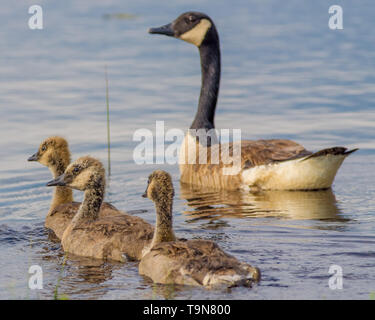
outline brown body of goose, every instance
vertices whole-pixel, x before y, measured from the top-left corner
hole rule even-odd
[[[81,203],[73,201],[73,192],[71,188],[61,186],[57,186],[54,191],[51,205],[45,220],[45,227],[52,231],[59,240],[61,240],[63,234],[80,207]],[[56,178],[62,174],[63,174],[70,162],[71,156],[67,141],[63,138],[58,136],[48,138],[41,143],[37,152],[27,159],[30,161],[36,161],[48,167],[52,174],[53,178]],[[103,203],[99,215],[104,216],[116,215],[120,213],[115,207],[108,203]]]
[[[69,165],[63,174],[48,183],[47,186],[63,186],[79,190],[84,191],[84,199],[80,206],[78,211],[64,232],[61,241],[64,251],[77,255],[107,260],[113,260],[123,262],[127,260],[138,260],[141,258],[143,249],[150,244],[153,236],[153,227],[142,219],[138,217],[128,215],[121,211],[117,212],[122,214],[100,217],[99,211],[103,201],[106,183],[105,176],[105,171],[101,162],[91,157],[86,156],[78,159]]]
[[[202,81],[198,107],[194,120],[181,146],[179,162],[181,177],[180,181],[191,184],[219,189],[234,189],[295,190],[313,190],[330,188],[337,172],[345,158],[357,149],[349,150],[343,147],[335,147],[324,149],[314,153],[306,150],[303,146],[293,141],[284,139],[260,140],[255,141],[247,140],[221,145],[216,137],[214,119],[220,84],[221,60],[219,37],[217,30],[211,18],[201,12],[186,12],[170,23],[158,28],[151,28],[149,32],[155,34],[161,34],[177,38],[193,44],[199,49],[201,64]],[[201,140],[199,131],[204,132],[208,135]],[[232,151],[236,152],[233,157],[229,157]]]
[[[150,175],[147,189],[144,196],[150,198],[155,204],[157,218],[154,236],[150,247],[146,249],[139,265],[139,273],[152,279],[155,283],[168,284],[178,284],[213,287],[218,286],[251,286],[252,282],[260,280],[260,273],[259,269],[241,261],[223,251],[218,245],[211,241],[205,240],[177,240],[173,232],[172,223],[172,208],[174,191],[172,181],[170,175],[163,171],[157,170]]]

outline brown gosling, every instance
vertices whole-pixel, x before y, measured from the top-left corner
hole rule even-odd
[[[218,245],[211,241],[203,240],[177,240],[173,232],[172,225],[172,208],[174,192],[171,176],[166,172],[158,170],[152,173],[149,177],[148,185],[144,196],[152,200],[155,204],[157,218],[156,219],[156,227],[150,250],[144,254],[139,265],[139,273],[152,279],[154,283],[169,284],[178,284],[213,287],[220,286],[230,287],[243,285],[251,286],[251,282],[260,280],[260,273],[259,269],[248,264],[239,261],[234,257],[224,252]]]
[[[71,188],[60,186],[56,186],[53,195],[51,204],[45,222],[45,227],[51,230],[59,240],[61,240],[63,233],[79,209],[80,203],[73,201],[73,192]],[[30,161],[36,161],[48,167],[52,174],[53,178],[56,178],[63,174],[71,160],[71,156],[68,144],[64,138],[58,136],[54,136],[48,138],[41,143],[37,152],[27,159]],[[103,203],[100,212],[100,216],[106,216],[120,213],[113,206],[107,203]]]
[[[84,191],[84,199],[77,213],[63,234],[61,243],[64,251],[75,255],[89,257],[106,260],[111,260],[123,262],[130,260],[140,260],[144,247],[150,245],[153,235],[153,227],[142,219],[138,217],[132,216],[120,211],[121,214],[103,217],[100,217],[99,212],[104,197],[106,184],[105,174],[105,170],[101,162],[89,156],[85,156],[78,159],[69,165],[63,174],[48,183],[47,186],[63,186],[79,190]]]

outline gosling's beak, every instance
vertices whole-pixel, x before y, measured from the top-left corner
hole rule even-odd
[[[28,161],[37,161],[38,159],[38,152],[37,152],[31,156],[26,160]]]
[[[154,28],[150,28],[148,31],[149,33],[154,34],[162,34],[168,36],[174,36],[174,32],[172,28],[172,23],[170,23],[168,24],[160,27]]]
[[[47,185],[48,186],[66,186],[65,182],[64,181],[65,174],[63,174],[61,175],[55,179],[48,182]]]
[[[147,194],[148,189],[148,185],[147,185],[146,189],[143,195],[142,196],[143,198],[147,198],[148,197]]]

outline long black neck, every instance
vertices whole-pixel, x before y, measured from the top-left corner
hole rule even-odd
[[[219,91],[221,63],[220,60],[220,47],[218,35],[215,26],[213,25],[207,33],[205,39],[199,48],[201,63],[202,82],[198,108],[195,118],[190,128],[191,129],[212,129],[215,127],[214,120],[216,105]]]

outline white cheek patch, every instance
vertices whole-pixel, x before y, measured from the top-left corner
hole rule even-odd
[[[188,42],[193,44],[199,47],[203,41],[207,32],[212,25],[210,21],[206,19],[202,19],[195,27],[187,32],[186,32],[180,36],[180,40],[181,39]]]

